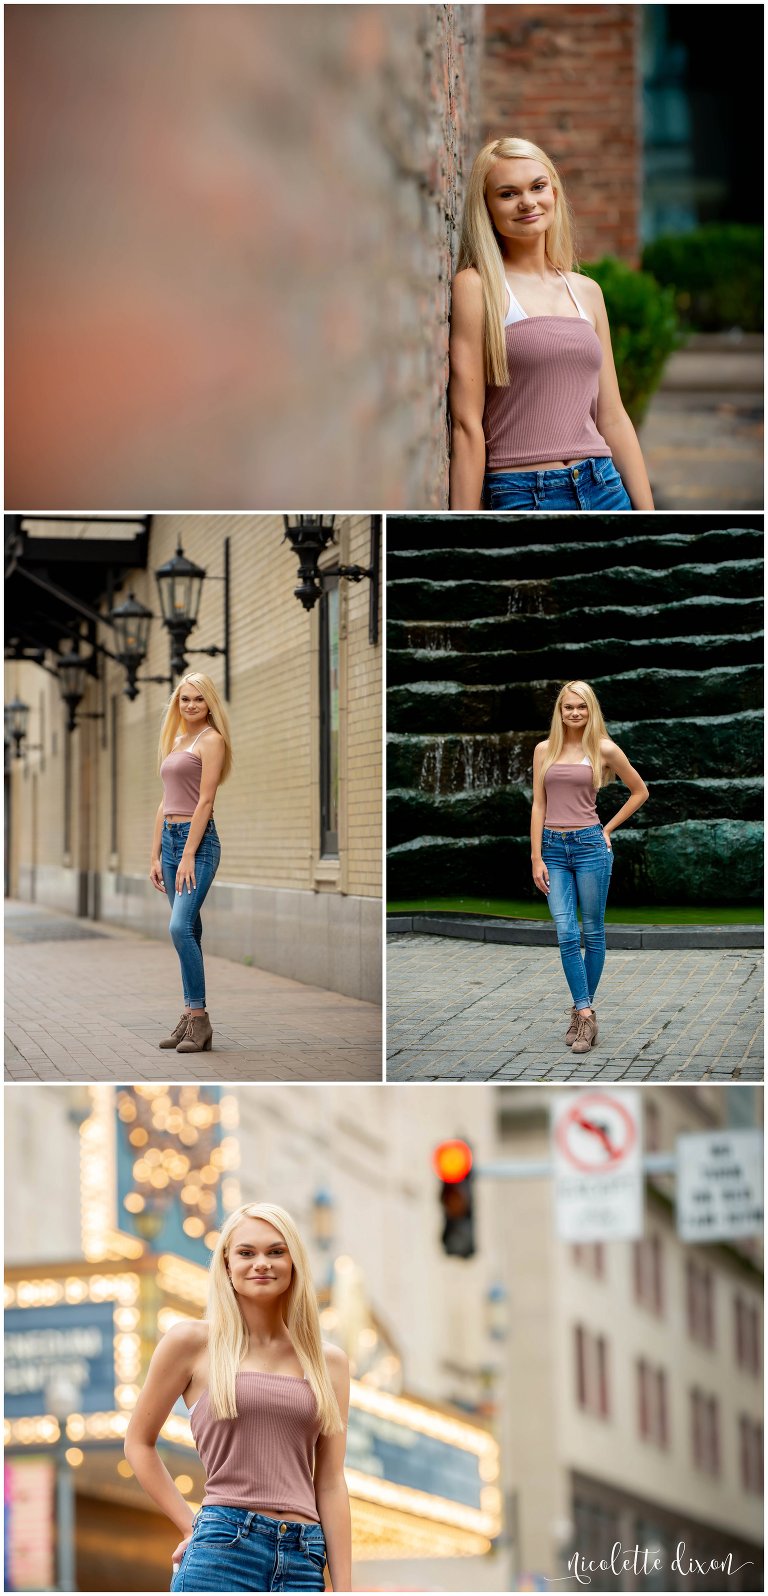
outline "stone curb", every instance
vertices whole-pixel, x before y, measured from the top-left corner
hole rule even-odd
[[[465,916],[445,912],[428,914],[396,914],[387,916],[387,934],[430,934],[469,940],[533,946],[557,946],[555,927],[546,922],[507,920],[495,917]],[[606,927],[606,941],[608,949],[661,949],[667,947],[679,949],[707,949],[763,948],[763,927],[759,925],[690,926],[627,925],[613,924]]]

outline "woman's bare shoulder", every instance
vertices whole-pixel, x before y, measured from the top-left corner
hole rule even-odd
[[[603,295],[599,283],[594,279],[585,274],[575,271],[569,271],[566,275],[569,284],[576,294],[581,296],[588,303],[597,306],[603,303]]]
[[[208,1346],[209,1328],[207,1320],[180,1320],[169,1328],[162,1337],[162,1345],[182,1358],[198,1356],[206,1351]]]
[[[452,291],[454,303],[458,297],[459,302],[469,307],[477,304],[482,305],[482,281],[479,273],[475,267],[470,266],[460,269],[453,278]]]
[[[543,739],[536,744],[534,750],[534,756],[540,755],[548,749],[548,739]]]

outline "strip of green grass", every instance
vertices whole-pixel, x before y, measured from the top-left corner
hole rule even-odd
[[[764,910],[760,905],[712,906],[654,906],[635,906],[623,908],[609,907],[606,912],[606,922],[616,924],[677,924],[684,925],[763,924]],[[467,897],[463,898],[432,898],[421,900],[396,901],[388,904],[388,914],[446,912],[529,920],[549,919],[549,912],[545,903]]]

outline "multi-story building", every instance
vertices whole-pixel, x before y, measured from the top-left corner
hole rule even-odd
[[[656,1548],[663,1567],[649,1573],[591,1571],[591,1589],[708,1589],[706,1577],[671,1567],[679,1542],[701,1563],[733,1557],[728,1589],[762,1589],[762,1243],[755,1238],[709,1245],[684,1243],[676,1232],[673,1177],[647,1176],[642,1240],[571,1244],[554,1237],[550,1182],[541,1178],[519,1183],[504,1241],[511,1300],[504,1447],[516,1541],[517,1588],[537,1588],[543,1578],[564,1580],[574,1553],[594,1560],[609,1557],[613,1546]],[[729,1123],[754,1124],[762,1111],[762,1095],[748,1087],[693,1086],[642,1089],[643,1138],[648,1152],[671,1152],[682,1133],[715,1131]],[[528,1159],[547,1156],[550,1088],[515,1088],[498,1092],[497,1139],[505,1158]]]
[[[185,669],[209,674],[230,713],[234,751],[233,773],[217,794],[216,819],[223,846],[221,867],[206,907],[206,948],[218,954],[357,997],[378,1001],[381,981],[381,758],[380,529],[377,517],[324,517],[335,530],[320,558],[315,602],[308,611],[293,595],[300,578],[281,516],[161,515],[123,523],[11,517],[5,523],[11,570],[7,596],[7,699],[29,707],[21,757],[6,756],[7,874],[10,895],[165,938],[167,909],[147,877],[153,824],[160,793],[157,748],[165,704],[182,671],[172,657],[169,627],[160,617],[155,573],[173,564],[178,549],[203,575],[175,585],[174,601],[198,616],[184,646]],[[149,623],[147,651],[133,675],[118,659],[120,636],[108,616],[131,595],[156,617]],[[82,660],[79,683],[56,667],[76,649]],[[68,709],[60,696],[79,689],[82,696]],[[339,571],[345,567],[372,573],[348,580]]]

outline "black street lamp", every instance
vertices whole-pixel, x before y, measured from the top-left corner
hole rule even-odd
[[[321,512],[284,514],[285,531],[283,541],[289,541],[299,561],[300,584],[293,592],[308,612],[322,595],[324,574],[318,567],[319,558],[335,537],[336,515]],[[335,566],[332,575],[357,583],[366,578],[371,583],[369,614],[369,642],[378,643],[378,588],[381,536],[381,519],[375,516],[371,520],[371,562],[368,568],[356,564]]]
[[[322,576],[318,569],[318,561],[325,548],[334,540],[335,515],[299,512],[284,514],[285,531],[283,541],[289,541],[298,559],[300,584],[293,592],[307,611],[311,610],[322,593]]]
[[[67,707],[68,715],[67,729],[71,732],[76,728],[76,712],[84,694],[86,669],[85,663],[75,648],[68,653],[59,657],[57,661],[57,668],[61,698]]]
[[[117,638],[116,658],[126,671],[127,680],[124,690],[125,695],[132,701],[138,696],[137,673],[147,655],[149,623],[153,618],[152,612],[137,600],[132,591],[122,605],[112,609],[109,617]]]
[[[4,721],[6,735],[14,741],[14,758],[22,758],[22,744],[27,735],[28,721],[31,707],[15,697],[4,708]]]
[[[185,647],[188,636],[197,623],[202,584],[206,576],[206,571],[192,562],[184,555],[182,547],[178,546],[175,555],[155,572],[164,624],[171,635],[171,676],[182,676],[186,669]]]

